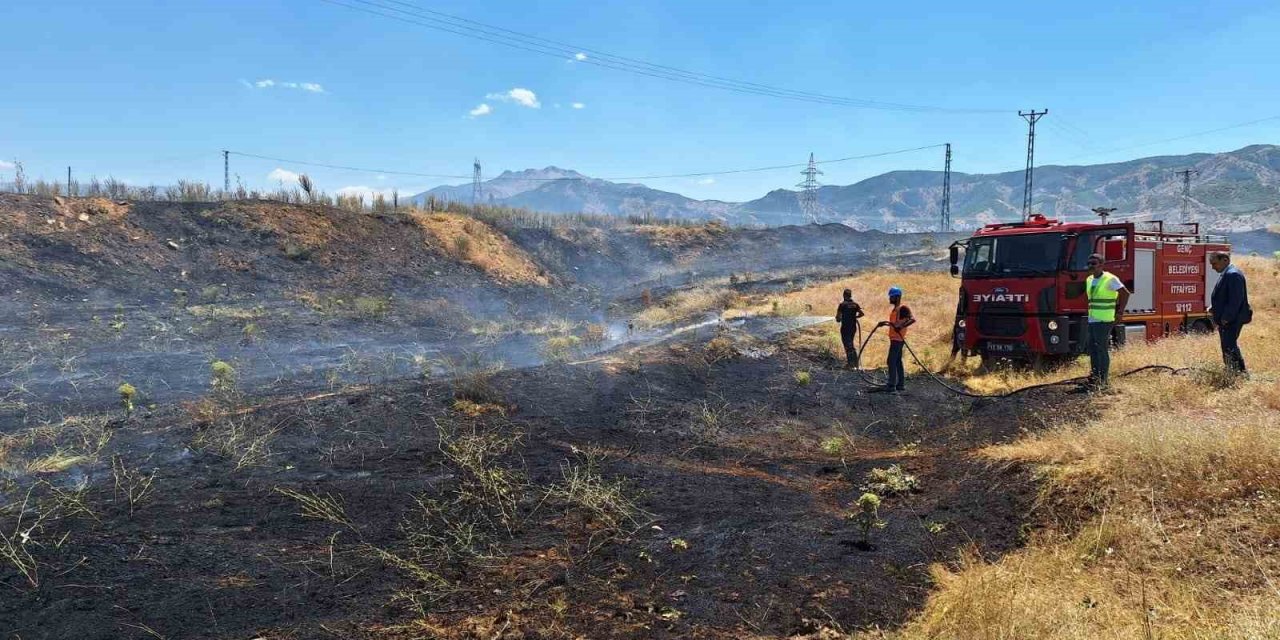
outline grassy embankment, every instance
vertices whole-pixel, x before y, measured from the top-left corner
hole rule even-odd
[[[1032,535],[1027,547],[994,563],[964,557],[954,566],[934,568],[936,588],[923,611],[893,638],[1206,638],[1280,638],[1280,382],[1280,264],[1257,258],[1238,261],[1249,277],[1256,319],[1244,332],[1242,345],[1254,375],[1251,381],[1232,381],[1223,374],[1215,336],[1176,337],[1153,344],[1132,345],[1114,355],[1113,370],[1122,371],[1153,363],[1202,369],[1189,375],[1143,374],[1115,381],[1117,395],[1096,399],[1101,415],[975,452],[995,464],[1032,464],[1042,482],[1037,518],[1048,526]],[[921,322],[912,335],[917,351],[935,369],[946,360],[957,283],[943,274],[876,273],[788,295],[779,302],[783,310],[814,304],[815,309],[834,308],[841,289],[850,285],[875,321],[887,313],[882,292],[891,284],[901,285]],[[1044,376],[1014,372],[977,376],[966,366],[957,374],[973,390],[992,392],[1081,374],[1087,366],[1083,361]],[[794,338],[834,352],[839,347],[834,325],[829,324]],[[877,336],[868,352],[868,363],[883,360],[884,340]]]

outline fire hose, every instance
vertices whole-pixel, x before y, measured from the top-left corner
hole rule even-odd
[[[1060,386],[1073,386],[1088,383],[1088,377],[1084,376],[1026,386],[1003,393],[986,394],[976,393],[952,385],[928,368],[914,351],[909,342],[903,339],[904,346],[916,364],[928,375],[931,380],[950,392],[966,397],[978,399],[995,399],[1008,398],[1032,390]],[[871,372],[862,368],[862,355],[867,345],[875,334],[883,325],[877,325],[860,343],[855,353],[855,367],[864,383],[877,388],[885,388],[888,383],[872,376]],[[1120,373],[1115,377],[1123,378],[1149,371],[1162,371],[1177,375],[1195,370],[1189,367],[1179,368],[1161,364],[1154,364],[1140,367]],[[861,337],[861,325],[856,328],[857,336]]]

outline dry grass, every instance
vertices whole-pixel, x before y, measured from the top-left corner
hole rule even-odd
[[[485,222],[463,215],[448,213],[429,213],[414,211],[409,215],[419,227],[432,238],[442,250],[456,259],[470,264],[501,281],[517,284],[550,285],[551,281],[533,259],[506,236]]]
[[[880,320],[887,320],[891,308],[886,295],[890,286],[901,286],[904,290],[903,302],[915,313],[918,322],[909,330],[908,338],[916,352],[935,370],[943,365],[949,355],[959,285],[959,281],[942,274],[900,271],[884,269],[778,296],[749,309],[751,313],[793,315],[812,309],[813,314],[834,316],[843,289],[850,288],[866,313],[862,323],[865,336]],[[844,359],[837,324],[831,322],[793,336],[793,346],[826,352],[839,359]],[[882,330],[868,343],[863,362],[873,366],[886,360],[888,337]]]
[[[1119,393],[1094,403],[1102,412],[1094,419],[1071,424],[980,452],[998,462],[1034,465],[1043,479],[1040,512],[1051,524],[1024,549],[992,563],[969,557],[953,568],[934,567],[937,589],[922,613],[895,637],[908,638],[1280,638],[1280,421],[1276,376],[1280,371],[1280,282],[1271,261],[1248,259],[1239,261],[1250,278],[1256,319],[1244,332],[1242,345],[1255,379],[1226,384],[1214,336],[1174,338],[1156,344],[1130,346],[1115,355],[1115,371],[1152,363],[1204,367],[1209,372],[1195,375],[1144,374],[1114,381]],[[1017,386],[1031,381],[1030,375],[1006,374],[999,383]]]
[[[642,310],[634,319],[636,325],[642,327],[653,327],[699,319],[709,313],[723,311],[734,307],[741,299],[738,293],[729,288],[698,288],[677,292],[665,299],[661,303]]]
[[[635,227],[636,233],[645,237],[656,247],[686,257],[694,257],[700,250],[708,248],[729,231],[728,227],[719,221],[714,221],[703,224],[695,225],[640,224]]]

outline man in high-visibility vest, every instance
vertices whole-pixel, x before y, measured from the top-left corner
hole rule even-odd
[[[905,337],[908,328],[916,322],[909,307],[902,303],[903,290],[899,287],[895,286],[889,289],[888,294],[892,308],[888,321],[879,323],[878,327],[889,327],[890,346],[887,359],[888,376],[886,385],[880,391],[890,393],[899,393],[905,390],[905,370],[903,362],[903,352],[905,345]]]
[[[1085,283],[1089,306],[1087,348],[1091,364],[1091,372],[1088,381],[1081,392],[1104,390],[1109,386],[1110,342],[1114,326],[1123,320],[1123,313],[1131,294],[1118,277],[1103,269],[1104,259],[1100,254],[1093,254],[1088,259],[1087,263],[1090,274]]]

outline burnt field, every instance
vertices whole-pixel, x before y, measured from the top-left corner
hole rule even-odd
[[[926,395],[899,404],[872,397],[827,354],[780,346],[783,336],[824,319],[827,309],[775,304],[779,297],[886,260],[911,268],[936,264],[933,239],[862,234],[834,225],[763,231],[701,226],[507,228],[451,213],[355,214],[320,207],[254,202],[200,205],[0,196],[0,270],[14,288],[0,309],[0,582],[0,630],[14,638],[217,637],[741,637],[896,624],[923,601],[930,562],[953,557],[960,546],[995,556],[1017,544],[1026,497],[1013,493],[996,510],[952,499],[1003,473],[961,459],[969,408]],[[872,481],[895,483],[879,512],[865,511],[860,532],[853,502]]]
[[[1044,405],[1064,400],[1054,392],[1000,405],[953,399],[925,386],[900,399],[869,394],[857,375],[837,368],[829,356],[753,338],[762,328],[749,323],[739,328],[694,330],[658,345],[616,352],[585,362],[509,370],[478,364],[437,381],[408,381],[308,395],[256,396],[228,378],[197,402],[123,417],[82,414],[6,440],[6,467],[25,462],[26,474],[7,479],[0,576],[10,588],[0,607],[8,638],[211,638],[776,637],[898,625],[922,606],[930,587],[929,566],[968,554],[994,560],[1026,540],[1033,486],[1023,472],[974,460],[968,452],[1054,423]],[[871,513],[855,505],[862,492],[875,492],[883,502]]]
[[[1051,386],[1003,400],[966,400],[930,382],[911,364],[906,396],[868,394],[867,376],[845,368],[829,313],[843,288],[852,287],[873,320],[886,311],[877,292],[903,285],[920,320],[911,341],[925,363],[975,392],[999,392],[1081,374],[1083,363],[1042,374],[947,363],[956,283],[936,269],[942,238],[870,234],[823,225],[758,231],[711,225],[524,226],[452,212],[416,211],[361,215],[328,208],[249,201],[182,205],[0,196],[0,273],[14,289],[0,307],[0,631],[7,638],[899,638],[1280,638],[1272,578],[1280,569],[1276,355],[1277,268],[1273,261],[1244,257],[1259,317],[1242,339],[1255,374],[1250,381],[1224,375],[1213,339],[1191,335],[1117,351],[1116,371],[1162,363],[1184,374],[1151,373],[1116,380],[1116,395],[1093,399]],[[885,345],[873,340],[864,362],[881,363]]]
[[[137,388],[139,405],[195,399],[207,390],[210,363],[222,361],[234,367],[242,384],[257,391],[335,390],[345,385],[445,373],[445,362],[471,359],[498,360],[516,368],[662,337],[673,326],[704,322],[742,298],[785,292],[887,260],[912,268],[931,267],[938,258],[934,239],[858,232],[836,225],[764,230],[731,229],[718,225],[684,226],[639,225],[530,227],[475,219],[458,213],[413,211],[360,214],[324,207],[249,201],[221,203],[158,203],[0,195],[0,275],[11,288],[0,306],[0,424],[30,424],[58,413],[114,404],[116,387],[126,382]],[[719,287],[728,295],[698,308],[684,308],[637,330],[634,317],[680,292]]]

